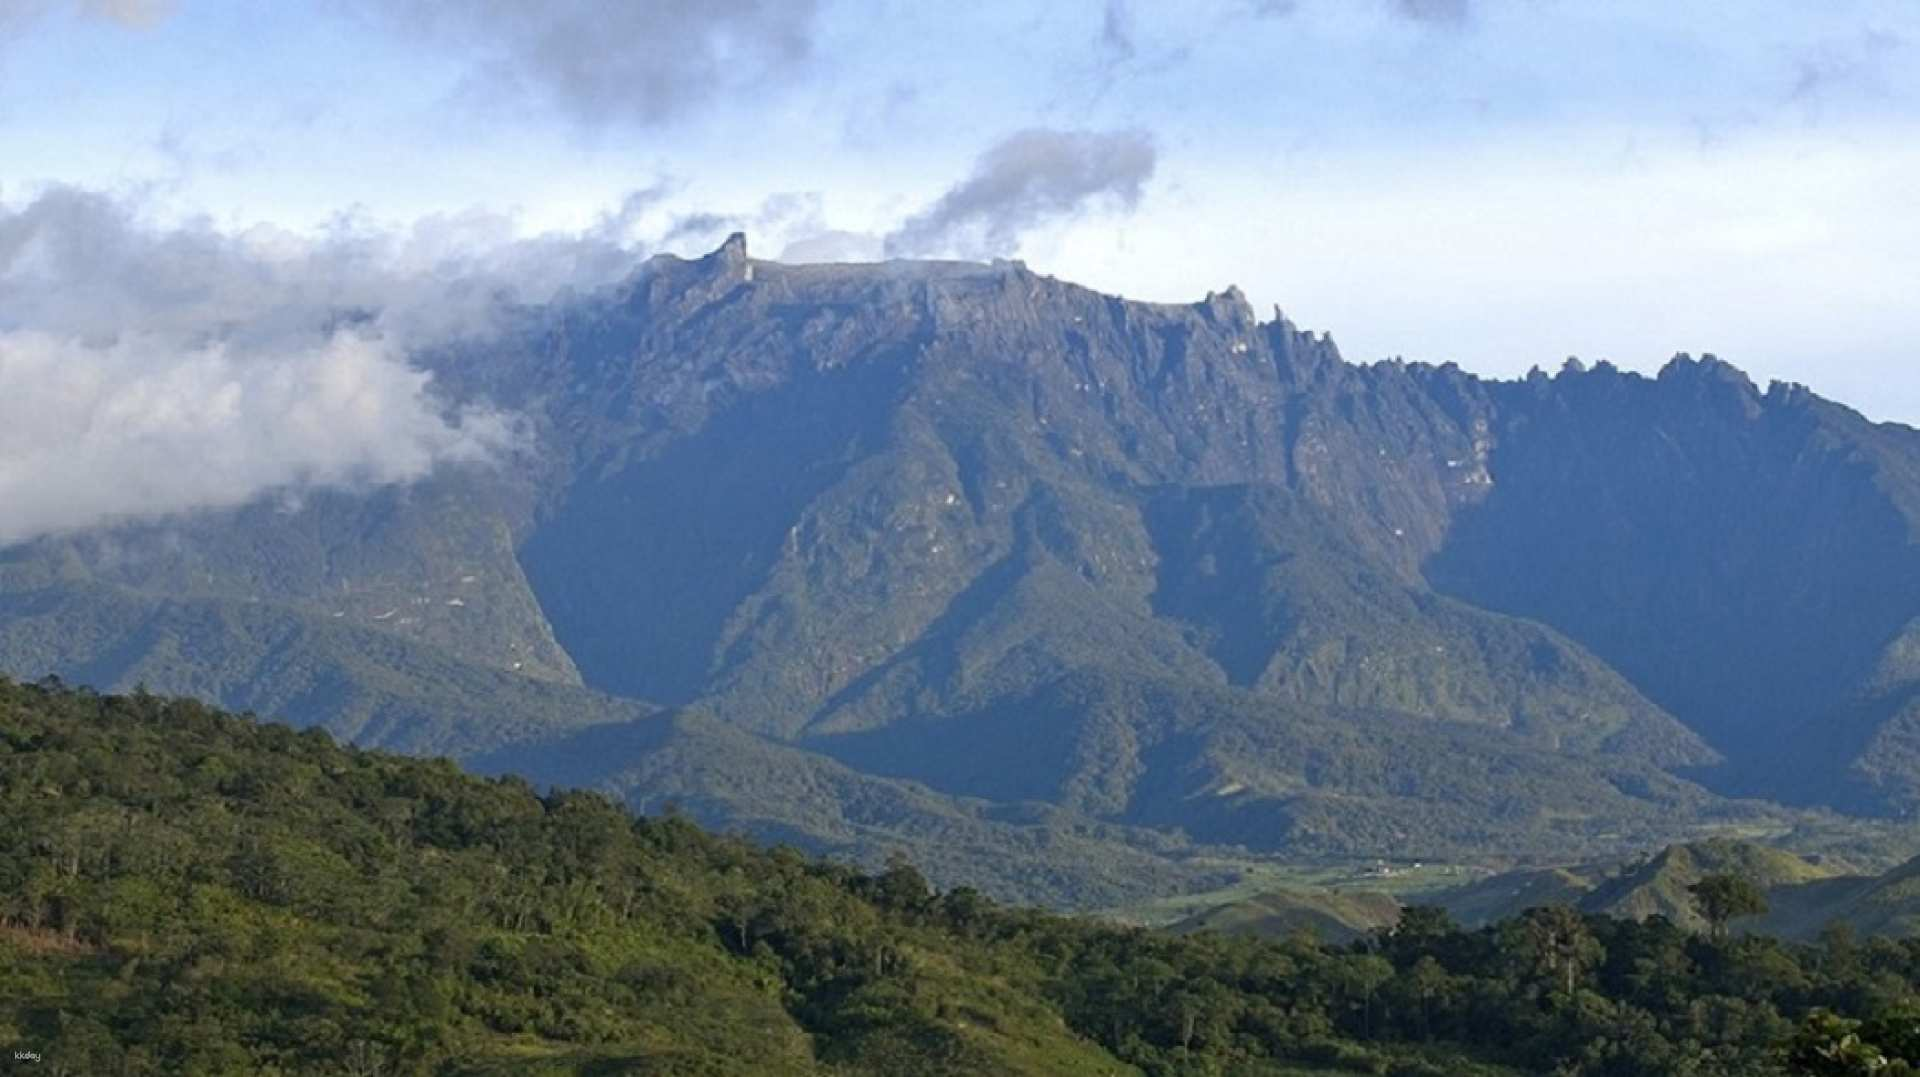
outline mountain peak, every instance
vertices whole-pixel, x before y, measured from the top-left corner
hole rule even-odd
[[[1250,302],[1237,285],[1229,285],[1223,292],[1209,292],[1198,306],[1214,321],[1221,324],[1240,326],[1250,326],[1256,323],[1257,318]]]
[[[1732,404],[1748,417],[1753,418],[1761,413],[1763,398],[1753,381],[1741,370],[1709,353],[1696,359],[1684,352],[1673,357],[1656,376],[1660,385],[1683,387],[1700,397]]]
[[[1674,355],[1657,375],[1661,381],[1681,381],[1716,382],[1731,385],[1757,395],[1758,391],[1751,379],[1740,369],[1710,353],[1704,354],[1697,359],[1685,352]]]
[[[754,266],[748,256],[746,235],[735,231],[718,247],[700,258],[687,259],[675,254],[663,252],[651,256],[625,287],[630,301],[691,303],[696,306],[718,299],[740,285],[753,282]]]
[[[729,265],[744,264],[748,259],[747,237],[744,232],[735,232],[728,236],[721,245],[702,260],[715,261]]]
[[[742,232],[734,232],[716,249],[700,259],[701,266],[729,284],[747,282],[753,280],[753,268],[749,259],[746,235]]]

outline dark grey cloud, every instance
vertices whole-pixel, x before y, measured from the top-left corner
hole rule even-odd
[[[462,52],[471,62],[473,87],[482,95],[540,103],[590,127],[659,124],[690,113],[719,93],[765,86],[797,75],[811,58],[818,0],[626,0],[614,3],[577,0],[344,0],[377,21],[398,27],[429,44]]]
[[[440,398],[411,357],[418,349],[489,331],[503,302],[545,300],[568,288],[590,288],[629,274],[640,255],[631,238],[662,198],[659,185],[636,192],[583,233],[520,237],[511,220],[484,213],[446,214],[390,229],[343,217],[316,239],[265,227],[228,233],[205,221],[157,224],[135,202],[76,188],[55,187],[20,205],[0,204],[0,488],[0,544],[103,523],[232,505],[310,487],[405,483],[447,462],[488,460],[517,443],[516,420],[480,403],[455,406]]]
[[[947,254],[969,257],[992,257],[1014,253],[1023,234],[1036,226],[1103,204],[1131,210],[1156,166],[1157,152],[1151,136],[1139,130],[1103,132],[1032,129],[1013,134],[981,154],[970,175],[886,237],[884,247],[887,256],[906,257]]]

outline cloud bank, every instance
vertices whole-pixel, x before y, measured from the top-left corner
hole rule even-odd
[[[885,253],[892,258],[948,254],[972,258],[1004,256],[1015,252],[1022,234],[1044,223],[1068,217],[1103,203],[1131,210],[1136,204],[1156,165],[1157,152],[1150,135],[1138,130],[1103,132],[1030,129],[1009,136],[983,153],[969,176],[885,238]]]
[[[343,219],[317,239],[262,227],[231,235],[203,221],[162,227],[142,218],[136,206],[96,192],[54,187],[18,208],[0,205],[0,544],[109,522],[242,504],[271,492],[316,485],[348,487],[414,481],[442,464],[493,459],[515,442],[514,420],[476,401],[456,406],[436,396],[429,375],[408,362],[413,350],[489,331],[504,302],[540,302],[567,288],[591,287],[629,272],[637,256],[625,237],[655,194],[638,192],[586,233],[519,238],[508,219],[476,213],[429,218],[399,230]]]
[[[428,375],[410,367],[389,343],[342,332],[308,348],[254,356],[224,342],[186,349],[175,340],[130,334],[103,345],[31,331],[0,334],[0,531],[0,544],[114,521],[239,505],[269,491],[315,486],[364,486],[415,481],[445,462],[486,460],[512,443],[515,429],[505,416],[482,408],[446,409],[428,394]]]

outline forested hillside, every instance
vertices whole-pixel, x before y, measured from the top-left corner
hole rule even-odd
[[[1818,948],[1688,934],[1660,919],[1639,925],[1548,906],[1471,933],[1424,909],[1348,946],[1159,934],[998,906],[965,889],[937,893],[903,860],[876,874],[707,833],[678,818],[637,819],[597,794],[539,794],[521,780],[470,778],[449,764],[336,747],[327,735],[223,716],[196,702],[0,682],[0,1059],[13,1073],[90,1074],[654,1073],[659,1074],[1635,1074],[1899,1073],[1884,1057],[1914,1054],[1920,945],[1830,935]]]

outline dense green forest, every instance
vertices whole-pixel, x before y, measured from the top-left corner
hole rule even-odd
[[[540,793],[520,779],[479,780],[449,764],[337,747],[326,734],[225,716],[197,702],[0,682],[0,1067],[43,1074],[1269,1074],[1899,1074],[1920,1054],[1920,941],[1860,940],[1838,928],[1810,947],[1720,930],[1692,934],[1659,917],[1638,924],[1546,905],[1482,930],[1462,931],[1436,909],[1407,909],[1396,926],[1335,948],[1303,935],[1277,940],[1165,934],[995,905],[969,889],[935,893],[905,860],[876,873],[708,833],[677,817],[639,818],[594,793]]]

